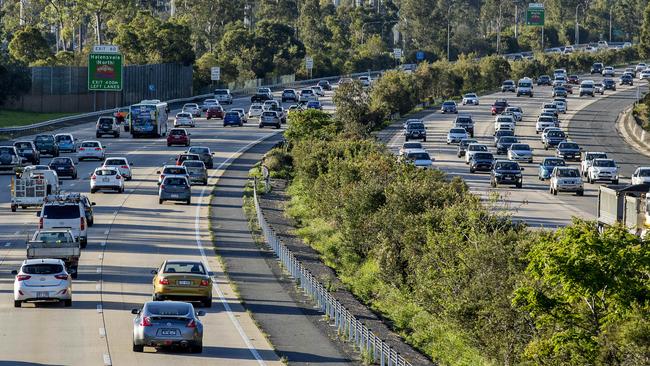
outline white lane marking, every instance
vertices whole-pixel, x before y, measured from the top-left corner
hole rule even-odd
[[[99,304],[95,307],[97,308],[97,313],[102,313],[103,311],[102,306],[103,305]]]
[[[100,260],[103,259],[103,255],[101,252],[98,256],[99,261]]]
[[[13,234],[16,235],[20,235],[21,233],[21,231],[17,231]]]
[[[108,235],[109,234],[109,230],[105,230],[104,235]]]
[[[117,210],[113,212],[113,216],[115,216],[119,213],[118,212]]]
[[[104,338],[106,334],[105,328],[99,328],[99,336],[102,338]]]
[[[104,241],[100,242],[100,246],[102,246],[102,247],[106,245],[106,243],[107,242]]]
[[[96,291],[101,291],[102,285],[101,287],[101,282],[98,282],[95,287],[96,289]]]
[[[105,353],[104,355],[103,353],[103,357],[104,365],[107,366],[112,366],[111,359],[110,355]]]
[[[6,242],[4,246],[7,247],[11,246],[11,244],[12,243],[8,242],[7,243]]]
[[[245,333],[235,316],[223,293],[216,282],[215,280],[213,288],[217,293],[219,299],[227,313],[233,325],[251,353],[255,358],[259,365],[266,365],[266,364],[256,349],[251,343],[249,338]],[[202,202],[207,188],[209,186],[203,186],[200,192],[199,198],[195,213],[195,240],[199,249],[205,265],[209,271],[211,271],[205,251],[202,244],[201,237],[200,223]],[[254,145],[259,143],[264,140],[272,137],[276,133],[262,137],[246,145],[233,153],[215,169],[214,173],[209,177],[213,179],[216,178],[216,173],[224,167],[230,164],[234,157]]]
[[[102,272],[102,268],[101,267],[97,267],[96,272],[97,273],[101,273]]]

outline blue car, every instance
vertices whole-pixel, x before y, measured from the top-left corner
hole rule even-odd
[[[242,126],[243,126],[243,121],[239,112],[234,111],[230,111],[225,114],[223,121],[223,126],[225,127],[229,125]]]
[[[549,179],[553,171],[556,166],[566,166],[566,162],[561,158],[548,157],[543,159],[542,163],[539,166],[538,175],[538,179],[541,180]]]
[[[307,109],[316,109],[320,110],[322,109],[322,105],[321,105],[320,101],[309,101],[307,104]]]
[[[55,140],[59,147],[59,152],[76,152],[77,149],[76,142],[73,135],[65,133],[55,135]]]

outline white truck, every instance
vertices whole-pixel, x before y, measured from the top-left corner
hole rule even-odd
[[[28,207],[38,207],[42,206],[44,201],[48,194],[58,194],[60,190],[58,179],[55,171],[32,171],[28,170],[22,173],[21,177],[12,177],[10,186],[11,196],[11,211],[16,212],[18,207],[25,209]]]
[[[81,246],[79,241],[77,240],[69,229],[57,228],[59,229],[53,229],[39,230],[34,233],[31,239],[27,241],[27,259],[60,259],[64,261],[69,272],[74,280],[77,278],[78,268],[78,264],[81,252]]]
[[[650,184],[626,185],[614,185],[600,186],[599,191],[597,218],[598,226],[601,231],[607,226],[613,225],[617,223],[621,223],[625,225],[629,232],[640,236],[644,236],[650,228],[650,194]]]

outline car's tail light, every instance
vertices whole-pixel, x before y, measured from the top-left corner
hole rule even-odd
[[[169,285],[170,282],[169,281],[167,278],[160,278],[159,280],[159,284],[164,285]]]
[[[200,286],[209,286],[209,280],[205,279],[202,279],[200,283]]]
[[[148,317],[144,317],[141,319],[140,326],[152,326],[151,319]]]
[[[129,167],[126,165],[121,166],[120,168],[124,169],[128,169]]]
[[[79,150],[80,151],[85,151],[85,148],[84,147],[80,147]]]
[[[63,280],[67,280],[68,279],[68,275],[66,274],[61,274],[53,276],[57,279]]]
[[[96,146],[95,151],[101,151],[102,149],[98,147],[97,148]]]
[[[16,278],[18,281],[22,281],[30,279],[32,277],[29,275],[17,275]]]
[[[81,217],[83,218],[80,218],[80,230],[85,230],[85,218]]]
[[[186,327],[189,328],[196,328],[196,321],[193,319],[192,319],[187,323]]]
[[[164,190],[165,186],[164,184],[161,184],[160,187],[161,190]]]
[[[39,229],[43,229],[44,221],[43,223],[43,219],[42,216],[39,220]]]
[[[116,175],[116,179],[120,180],[122,178],[121,175],[117,174],[119,175]]]
[[[91,177],[91,180],[96,180],[96,176],[94,173]]]

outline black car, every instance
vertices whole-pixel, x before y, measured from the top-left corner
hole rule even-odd
[[[471,137],[474,137],[474,122],[471,115],[465,114],[464,115],[460,115],[455,118],[454,125],[455,127],[464,128]]]
[[[57,144],[53,135],[37,135],[34,140],[35,147],[39,151],[41,155],[49,155],[55,157],[59,157],[59,149]]]
[[[50,169],[56,172],[59,177],[70,177],[73,179],[77,179],[77,170],[75,165],[72,159],[68,157],[55,157],[49,164]]]
[[[550,86],[552,85],[552,81],[549,75],[541,75],[537,80],[537,84],[538,86],[545,85]]]
[[[281,100],[283,103],[289,101],[298,102],[299,100],[297,93],[292,89],[285,89],[282,93]]]
[[[558,87],[555,87],[552,94],[553,97],[566,97],[568,96],[568,92],[566,88],[562,86]]]
[[[628,74],[625,74],[620,77],[620,85],[628,85],[633,86],[633,78],[632,76]]]
[[[426,142],[426,129],[423,123],[419,122],[413,122],[408,124],[406,128],[405,137],[406,141],[409,141],[411,139],[420,139]]]
[[[514,185],[518,188],[521,188],[523,184],[523,179],[521,171],[523,170],[517,162],[506,160],[496,160],[493,165],[491,172],[491,187],[495,188],[500,184],[507,184]]]
[[[474,173],[477,171],[491,171],[494,160],[494,157],[492,153],[486,152],[477,152],[472,155],[469,163],[470,167],[470,173]]]
[[[332,89],[331,84],[326,80],[320,80],[317,85],[321,87],[324,90],[328,90],[328,91]]]
[[[446,101],[442,103],[441,108],[441,113],[453,113],[457,114],[458,113],[457,104],[453,101]]]
[[[36,147],[32,141],[27,141],[24,140],[20,141],[16,141],[13,146],[16,148],[18,155],[31,164],[36,165],[40,164],[40,154]]]
[[[255,93],[251,98],[251,103],[262,102],[269,100],[270,100],[274,99],[266,93]]]
[[[573,160],[580,161],[581,157],[581,152],[582,150],[577,143],[564,141],[559,143],[556,149],[556,156],[563,159],[568,160]]]
[[[616,84],[614,80],[610,78],[604,78],[603,81],[604,88],[605,90],[609,90],[616,91]]]
[[[546,151],[550,147],[558,146],[561,142],[562,142],[566,140],[566,135],[563,131],[557,130],[553,130],[555,131],[550,131],[546,133],[545,141],[544,142],[544,147]]]
[[[511,145],[515,143],[519,143],[518,139],[516,137],[512,136],[501,136],[496,144],[497,155],[498,154],[506,154]]]
[[[591,74],[597,73],[600,74],[602,73],[604,67],[603,63],[594,63],[591,68]]]

